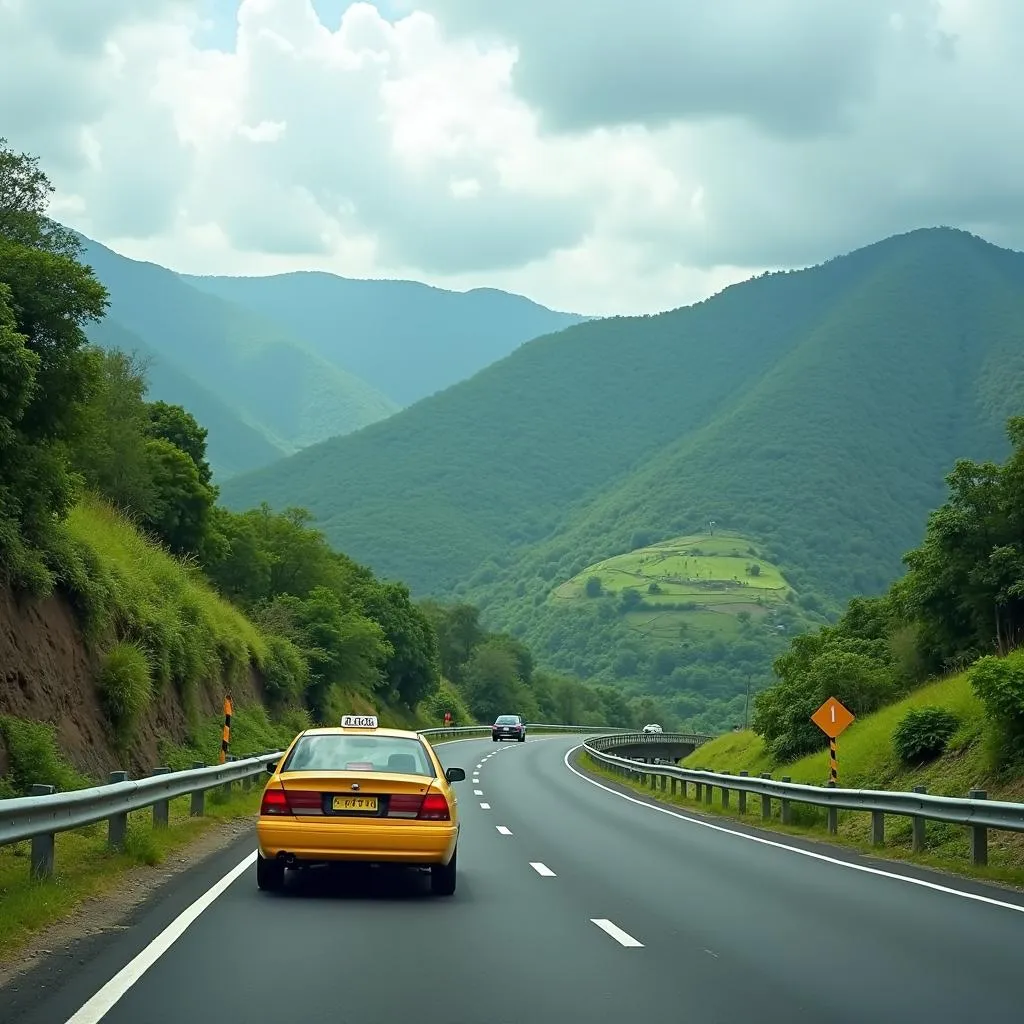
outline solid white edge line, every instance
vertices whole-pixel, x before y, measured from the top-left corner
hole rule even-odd
[[[256,860],[257,852],[253,851],[182,912],[139,953],[101,988],[68,1020],[65,1024],[97,1024],[125,994],[207,908]]]
[[[490,804],[485,802],[481,802],[479,806],[480,806],[481,809],[487,810],[491,809]]]
[[[542,862],[530,862],[530,865],[537,873],[543,877],[556,877],[556,874]]]
[[[643,944],[623,930],[607,919],[589,919],[593,923],[618,942],[623,946],[628,947],[636,947],[643,948]]]
[[[610,788],[580,772],[569,763],[570,755],[583,748],[581,744],[568,751],[563,759],[566,767],[581,779],[611,794],[648,809],[669,815],[687,822],[743,839],[851,870],[888,878],[951,895],[1024,914],[1024,905],[1015,904],[890,871],[854,863],[759,836],[752,835],[643,801]]]
[[[497,825],[496,828],[499,834],[511,837],[512,833],[510,829],[503,825]]]

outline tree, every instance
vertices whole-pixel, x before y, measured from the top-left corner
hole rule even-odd
[[[517,675],[514,655],[507,649],[485,643],[474,652],[466,669],[465,691],[471,710],[482,721],[493,721],[496,716],[503,713],[526,713],[520,710],[525,694],[525,688]]]
[[[586,580],[585,589],[586,596],[592,598],[601,596],[603,592],[603,585],[600,576],[592,575]]]
[[[163,439],[173,444],[191,458],[197,469],[200,481],[205,485],[210,485],[212,473],[206,457],[208,431],[199,425],[195,418],[182,407],[157,400],[148,405],[148,422],[147,432],[150,437]]]
[[[82,474],[87,487],[102,495],[118,508],[139,517],[147,517],[154,512],[156,497],[151,461],[146,449],[147,413],[145,367],[131,356],[119,351],[102,352],[92,349],[97,367],[96,383],[91,399],[82,407],[79,431],[71,450],[74,467]]]
[[[383,674],[392,696],[408,707],[413,708],[437,688],[440,680],[437,638],[426,615],[410,601],[408,589],[403,584],[374,582],[359,589],[359,603],[363,612],[380,625],[391,651],[383,667]]]
[[[3,376],[0,380],[0,402],[7,410],[0,427],[3,456],[0,467],[0,570],[7,579],[45,591],[53,584],[43,553],[52,548],[54,526],[66,513],[74,499],[78,482],[65,457],[65,448],[75,435],[83,402],[89,398],[97,373],[96,360],[88,353],[83,324],[103,317],[108,296],[91,271],[77,260],[78,249],[74,237],[44,217],[51,186],[33,158],[16,154],[0,139],[0,328],[3,332]]]
[[[194,554],[202,551],[209,535],[214,499],[213,491],[202,482],[195,464],[187,454],[170,442],[159,437],[145,442],[145,454],[155,494],[151,508],[141,517],[142,525],[157,535],[175,554]]]

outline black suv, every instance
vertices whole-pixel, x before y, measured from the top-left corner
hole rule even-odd
[[[497,742],[503,739],[515,739],[523,743],[526,738],[526,724],[521,715],[499,715],[492,726],[492,741]]]

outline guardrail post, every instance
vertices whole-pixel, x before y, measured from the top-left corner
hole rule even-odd
[[[970,829],[970,845],[972,864],[979,866],[987,866],[988,860],[987,826],[972,825]],[[979,789],[972,789],[969,793],[969,798],[980,800],[987,799],[987,791]]]
[[[697,802],[701,802],[703,795],[703,783],[699,781],[695,781],[695,797],[694,797]]]
[[[222,788],[222,792],[225,798],[230,798],[232,791],[232,784],[230,780],[223,784]],[[237,760],[236,755],[228,755],[226,760],[228,764]]]
[[[780,802],[781,806],[780,821],[784,824],[791,824],[791,802],[789,798],[783,797]],[[782,776],[781,781],[784,783],[789,783],[792,781],[790,776]]]
[[[712,804],[713,796],[713,788],[710,782],[709,782],[704,785],[704,801],[705,805],[709,806]]]
[[[123,850],[127,829],[128,816],[126,812],[113,814],[108,820],[108,848],[116,850]],[[128,775],[127,771],[112,771],[109,776],[109,784],[113,785],[127,781]]]
[[[678,781],[676,777],[671,777],[670,782],[670,795],[674,797],[677,793],[678,785],[677,786]]]
[[[728,809],[730,804],[730,791],[724,784],[721,788],[721,802],[723,810]],[[732,773],[723,770],[723,774],[728,775]]]
[[[192,791],[191,797],[190,816],[203,816],[205,812],[205,790]],[[207,766],[204,761],[195,761],[191,764],[193,769],[201,769]]]
[[[884,812],[876,811],[872,811],[872,824],[871,829],[872,845],[879,846],[884,845]]]
[[[762,820],[768,820],[771,818],[771,797],[767,794],[761,794],[762,816]],[[761,774],[761,778],[769,781],[772,777],[771,773],[766,772]]]
[[[743,815],[746,814],[747,806],[747,792],[741,789],[738,793],[738,808],[739,814]],[[745,770],[741,770],[739,774],[741,778],[746,778],[750,774]]]
[[[657,776],[651,771],[648,775],[648,782],[650,790],[656,789],[657,785]]]
[[[55,837],[52,832],[34,836],[31,840],[31,872],[33,877],[40,879],[52,876],[54,867],[54,855]],[[30,791],[30,796],[46,796],[55,793],[55,786],[48,784],[33,784]]]
[[[153,828],[159,828],[167,827],[169,823],[169,800],[165,799],[161,799],[156,801],[153,805]],[[167,774],[171,773],[171,768],[167,766],[162,766],[153,769],[152,776]]]
[[[831,834],[837,834],[838,826],[838,809],[834,806],[827,807],[827,831]],[[836,788],[836,783],[830,779],[825,786],[831,789]]]
[[[924,851],[925,847],[926,829],[926,819],[921,815],[915,815],[912,820],[912,850],[919,853]],[[922,785],[913,787],[913,792],[923,794],[927,792],[927,787]]]

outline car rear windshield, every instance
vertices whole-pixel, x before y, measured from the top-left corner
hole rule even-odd
[[[409,738],[371,735],[327,735],[303,735],[297,742],[282,769],[287,772],[310,771],[346,771],[399,773],[434,777],[436,773],[421,741]]]
[[[508,715],[501,715],[496,720],[496,724],[503,725],[511,725],[518,724],[519,721],[518,716]]]

